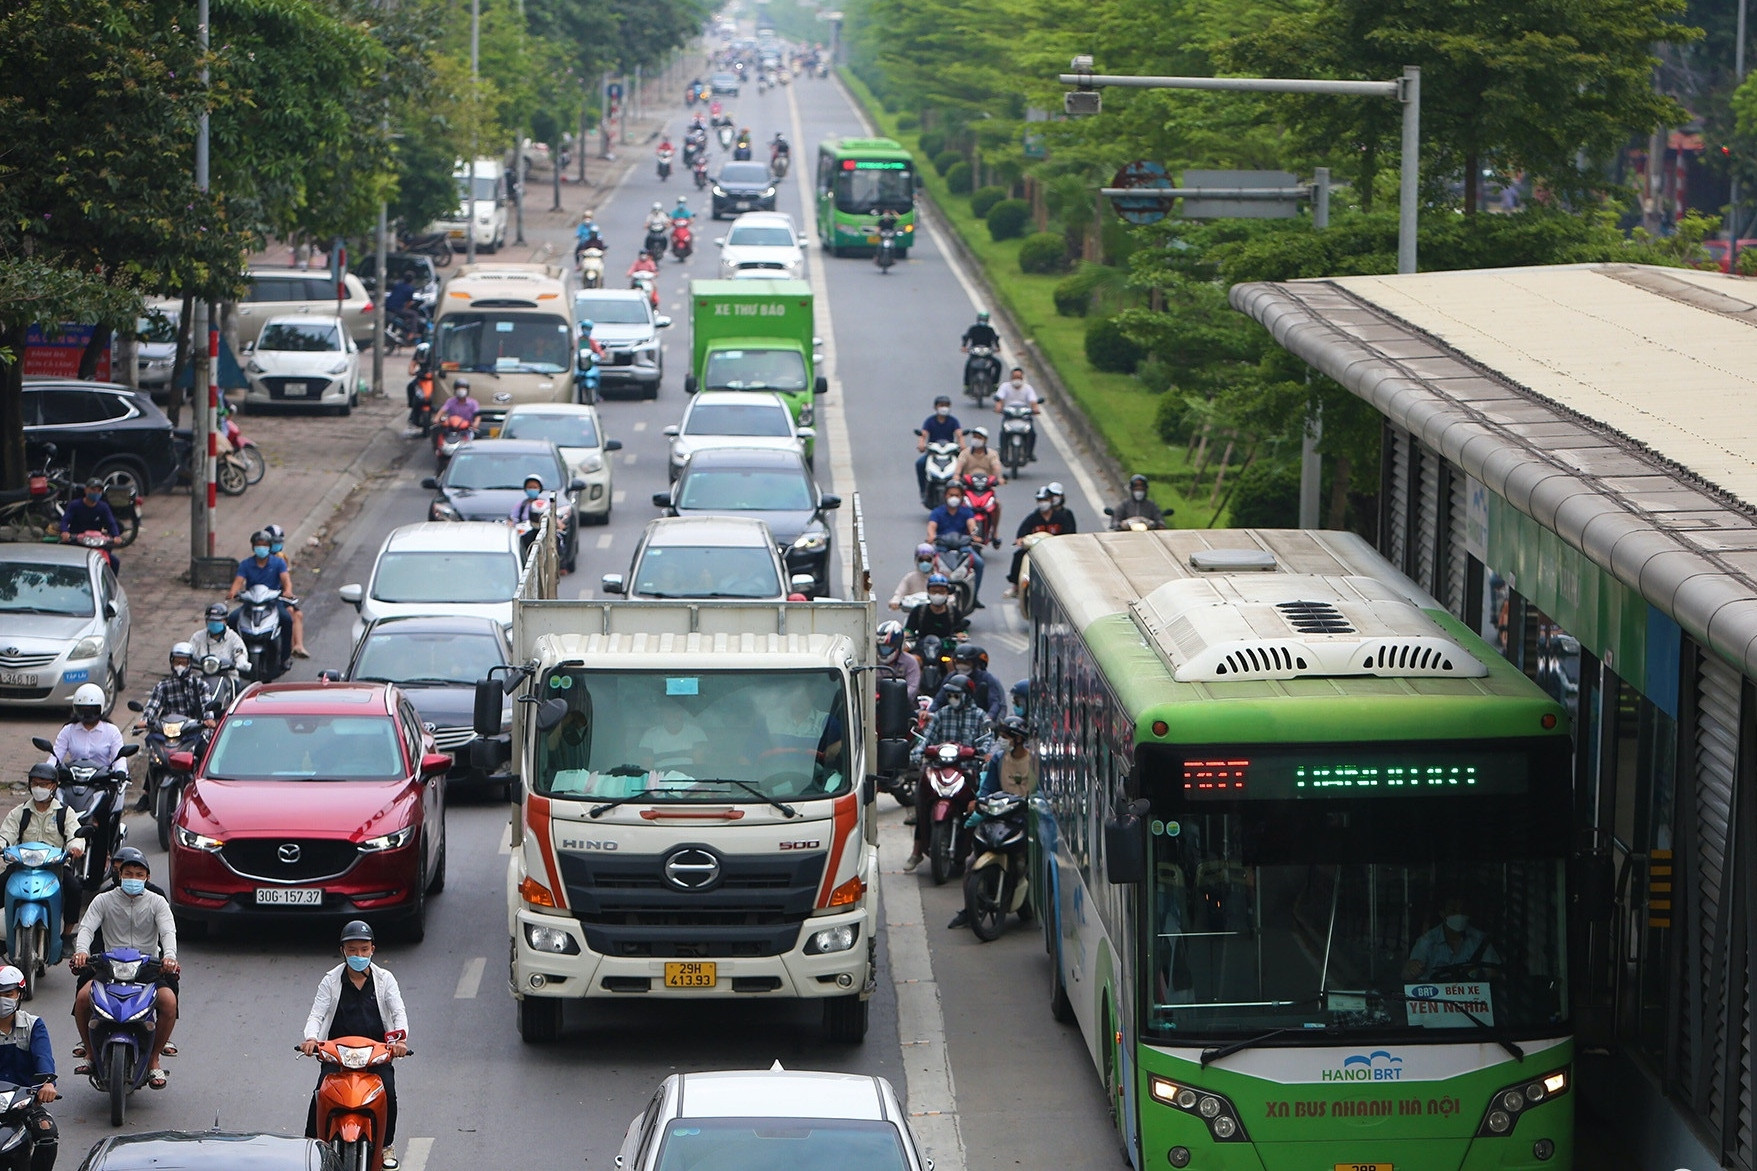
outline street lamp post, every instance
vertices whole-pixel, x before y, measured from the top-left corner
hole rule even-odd
[[[218,493],[215,481],[215,408],[217,404],[217,324],[214,304],[200,299],[192,306],[191,345],[197,356],[192,371],[190,401],[194,418],[192,457],[196,465],[191,470],[191,585],[197,585],[202,579],[198,565],[214,553],[213,515]],[[204,195],[210,188],[210,119],[205,100],[198,124],[195,157],[195,184]],[[205,94],[210,79],[206,60],[210,44],[209,0],[198,0],[198,42],[203,60],[199,79]]]
[[[476,159],[479,149],[477,124],[480,116],[479,87],[479,56],[480,0],[471,0],[470,64],[471,72],[471,156],[466,165],[466,189],[464,200],[466,211],[466,262],[474,263],[476,256],[475,228],[476,224]]]

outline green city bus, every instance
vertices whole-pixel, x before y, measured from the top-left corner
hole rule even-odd
[[[840,256],[847,250],[868,250],[877,244],[877,219],[881,212],[892,211],[898,216],[896,247],[897,258],[906,258],[916,230],[914,203],[915,179],[912,156],[891,138],[830,138],[820,142],[815,189],[819,240],[832,256]]]
[[[1033,807],[1033,894],[1051,958],[1053,1015],[1079,1024],[1135,1168],[1378,1171],[1571,1167],[1574,1071],[1567,956],[1572,747],[1566,711],[1352,533],[1174,530],[1066,535],[1033,547],[1029,599],[1034,639],[1030,710],[1042,761]]]

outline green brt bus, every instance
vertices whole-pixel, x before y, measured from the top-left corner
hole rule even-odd
[[[815,189],[819,241],[835,257],[850,249],[865,250],[877,244],[876,225],[879,214],[888,210],[898,214],[896,250],[899,259],[905,258],[914,240],[916,217],[914,207],[915,176],[912,156],[891,138],[830,138],[820,142]]]
[[[1057,536],[1032,548],[1032,721],[1040,741],[1041,785],[1033,800],[1034,895],[1052,962],[1051,1011],[1080,1025],[1134,1167],[1286,1171],[1410,1171],[1571,1166],[1574,1073],[1567,943],[1571,746],[1566,711],[1351,533],[1178,530]]]

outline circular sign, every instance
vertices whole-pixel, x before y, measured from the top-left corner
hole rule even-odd
[[[609,101],[614,102],[618,102],[622,97],[623,90],[621,84],[617,82],[611,82],[606,86],[606,91]]]
[[[1117,171],[1110,185],[1114,188],[1171,188],[1173,184],[1163,164],[1151,161],[1141,160],[1127,164]],[[1118,196],[1113,198],[1114,209],[1125,222],[1136,225],[1152,224],[1162,219],[1169,213],[1171,204],[1170,198],[1149,196],[1138,199],[1126,196]]]

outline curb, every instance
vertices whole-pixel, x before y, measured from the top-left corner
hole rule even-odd
[[[294,550],[303,550],[316,535],[324,530],[355,488],[381,471],[395,467],[406,461],[407,455],[398,451],[371,470],[367,470],[369,459],[382,442],[388,440],[399,446],[404,442],[399,425],[387,424],[378,429],[320,499],[297,528],[288,536],[287,545]]]

